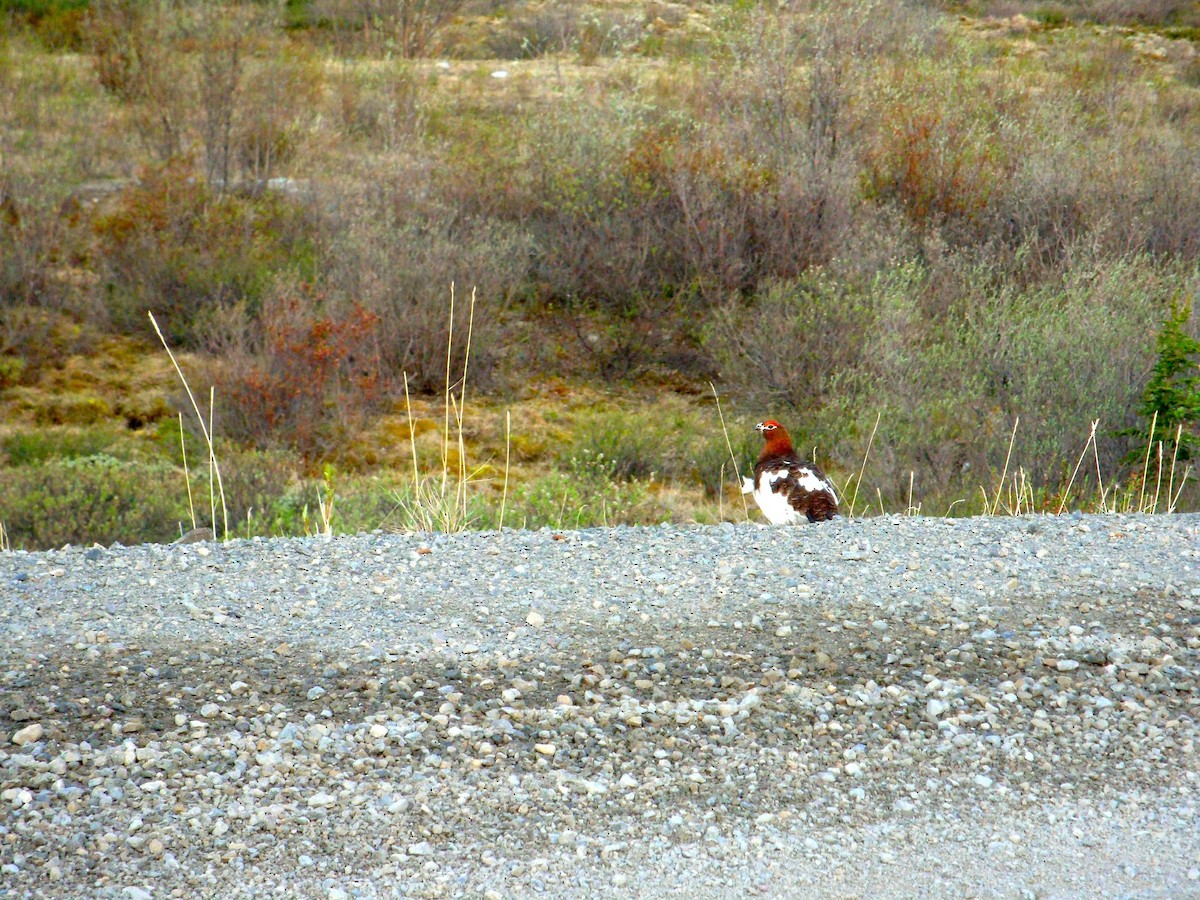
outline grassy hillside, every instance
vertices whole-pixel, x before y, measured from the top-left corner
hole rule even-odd
[[[0,0],[0,516],[12,546],[168,539],[191,525],[180,440],[180,411],[199,519],[211,518],[201,429],[145,313],[153,310],[214,426],[232,530],[252,535],[322,529],[321,498],[334,497],[333,528],[413,527],[446,496],[475,525],[556,525],[743,517],[712,389],[720,392],[739,466],[754,456],[753,421],[778,416],[869,512],[1144,507],[1178,489],[1200,418],[1194,353],[1145,400],[1173,309],[1188,309],[1200,279],[1200,3],[719,3],[408,0],[142,4],[128,0]],[[1181,341],[1200,332],[1194,311],[1182,318]],[[1194,482],[1177,499],[1187,509],[1200,504]]]

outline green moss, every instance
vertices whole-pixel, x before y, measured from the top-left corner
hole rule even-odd
[[[98,455],[108,450],[119,439],[119,435],[111,430],[100,428],[55,428],[35,431],[21,432],[9,435],[0,440],[0,450],[7,466],[24,466],[39,465],[58,460],[74,459]]]
[[[37,408],[33,410],[34,421],[41,425],[91,425],[111,417],[113,413],[112,407],[104,398],[89,392],[82,393],[44,397]]]
[[[181,524],[186,516],[186,499],[171,475],[169,467],[124,463],[104,454],[57,461],[38,466],[22,466],[0,471],[0,514],[14,548],[41,549],[69,544],[118,543],[127,544],[168,541],[179,535]]]

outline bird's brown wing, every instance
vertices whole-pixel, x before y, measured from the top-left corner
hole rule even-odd
[[[832,483],[818,466],[791,456],[781,458],[761,460],[756,467],[756,485],[769,484],[772,491],[785,497],[790,507],[810,522],[825,521],[834,518],[838,511],[838,498]]]

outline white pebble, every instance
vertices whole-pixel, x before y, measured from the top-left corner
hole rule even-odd
[[[36,722],[17,731],[13,734],[11,740],[15,745],[22,746],[39,741],[42,737],[44,733],[44,727],[39,723]]]

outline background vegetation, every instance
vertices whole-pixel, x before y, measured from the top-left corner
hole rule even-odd
[[[214,419],[238,534],[297,533],[313,527],[320,472],[334,465],[338,528],[400,527],[394,511],[411,454],[405,374],[418,447],[444,450],[445,421],[433,399],[444,388],[448,331],[473,339],[455,341],[450,371],[470,370],[463,446],[478,493],[475,524],[494,526],[503,495],[507,524],[530,526],[742,517],[709,381],[720,389],[740,462],[753,458],[752,422],[772,414],[843,483],[855,479],[871,442],[861,491],[872,511],[981,512],[1003,472],[1019,472],[1036,508],[1057,509],[1070,482],[1075,506],[1113,484],[1139,494],[1152,421],[1168,467],[1182,434],[1176,485],[1200,432],[1194,303],[1200,270],[1200,3],[1177,0],[1038,2],[546,2],[479,0],[303,0],[203,3],[180,0],[0,0],[0,517],[14,546],[169,539],[190,525],[180,457],[179,393],[145,316],[152,309],[205,398],[214,385]],[[477,290],[477,307],[448,304],[451,283]],[[1095,460],[1069,479],[1096,419]],[[205,452],[189,430],[189,459],[202,465]],[[1185,509],[1200,505],[1194,485],[1179,498]]]

